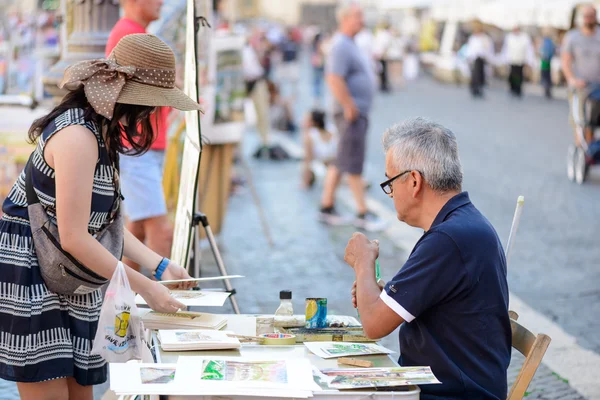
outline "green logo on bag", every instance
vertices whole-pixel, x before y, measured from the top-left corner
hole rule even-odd
[[[120,337],[124,337],[126,336],[129,324],[130,314],[129,312],[122,312],[118,314],[117,314],[115,318],[115,322],[114,331],[115,334]]]

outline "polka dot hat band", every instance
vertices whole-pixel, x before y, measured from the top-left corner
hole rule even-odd
[[[122,38],[107,59],[89,60],[76,63],[67,68],[60,86],[72,91],[83,84],[86,98],[97,113],[111,120],[116,103],[150,106],[170,106],[184,111],[195,110],[200,110],[200,105],[175,87],[175,57],[168,45],[154,35],[144,34],[132,34]]]

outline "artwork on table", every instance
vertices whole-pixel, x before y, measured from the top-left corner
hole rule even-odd
[[[188,290],[171,290],[171,296],[190,308],[192,306],[203,307],[218,307],[223,306],[230,294],[229,292],[210,291]],[[145,305],[148,303],[138,294],[136,297],[136,304]]]
[[[206,334],[201,331],[177,331],[175,333],[176,341],[180,343],[185,343],[203,341],[209,341],[212,339],[211,336]]]
[[[304,342],[305,346],[313,353],[318,356],[326,359],[350,356],[359,356],[381,354],[390,354],[392,351],[384,347],[371,343],[358,343],[336,342]]]
[[[140,377],[142,384],[165,384],[173,382],[175,378],[176,368],[172,367],[157,366],[155,367],[144,367],[140,368]]]
[[[238,349],[241,345],[239,339],[230,336],[231,332],[212,330],[159,330],[158,335],[163,350],[170,351],[205,350]]]
[[[397,367],[393,368],[363,368],[341,369],[328,369],[320,371],[319,378],[324,379],[328,384],[330,388],[339,390],[346,389],[353,389],[402,386],[413,385],[436,384],[442,383],[435,376],[429,367]]]
[[[213,381],[248,382],[267,382],[283,384],[288,383],[287,370],[287,365],[285,361],[245,361],[241,362],[222,360],[205,360],[203,363],[201,379]]]

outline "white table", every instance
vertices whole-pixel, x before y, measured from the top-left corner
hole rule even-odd
[[[179,356],[216,356],[239,357],[274,356],[285,359],[306,358],[315,366],[320,369],[331,368],[341,368],[337,363],[336,359],[325,360],[309,352],[303,344],[292,346],[275,346],[253,345],[244,344],[239,351],[202,351],[166,352],[161,349],[153,333],[153,344],[156,350],[157,363],[176,363]],[[340,400],[388,399],[419,400],[420,389],[416,386],[407,386],[405,391],[384,392],[380,391],[364,390],[340,391],[322,387],[322,391],[314,393],[314,400],[325,400],[329,399]],[[239,335],[256,335],[256,320],[254,316],[246,315],[226,315],[228,322],[226,330],[234,332]],[[389,356],[385,355],[360,357],[373,362],[375,367],[395,367],[399,365]],[[169,400],[217,400],[217,397],[199,395],[197,396],[168,396]],[[240,396],[218,396],[218,400],[256,400],[258,397]]]

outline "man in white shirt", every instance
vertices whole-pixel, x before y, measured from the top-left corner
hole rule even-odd
[[[493,44],[490,37],[484,32],[482,22],[476,21],[473,25],[473,32],[468,41],[466,55],[471,68],[471,83],[470,87],[473,97],[482,97],[483,93],[482,89],[485,83],[485,64],[493,59]]]
[[[517,26],[513,30],[513,31],[507,34],[505,38],[502,53],[503,59],[510,67],[510,73],[508,79],[511,94],[517,97],[522,97],[523,71],[525,64],[533,65],[534,48],[530,37]]]
[[[392,42],[393,37],[389,29],[389,24],[385,23],[377,32],[374,39],[373,48],[373,55],[379,64],[380,88],[381,92],[389,92],[388,75],[388,55]]]

